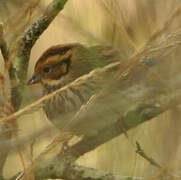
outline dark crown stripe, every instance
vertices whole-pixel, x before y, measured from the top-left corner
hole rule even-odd
[[[42,54],[37,62],[43,61],[49,57],[54,55],[61,54],[67,51],[75,46],[75,44],[69,44],[67,45],[59,45],[53,46],[48,49]]]

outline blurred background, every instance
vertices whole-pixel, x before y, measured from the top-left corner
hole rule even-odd
[[[69,0],[65,7],[39,39],[32,50],[27,79],[31,76],[35,64],[39,56],[49,47],[56,44],[78,42],[88,46],[100,44],[104,45],[108,44],[120,49],[122,54],[127,58],[134,54],[141,48],[152,33],[160,27],[173,13],[177,8],[181,6],[181,2],[177,0]],[[180,108],[178,107],[162,114],[159,117],[155,118],[128,132],[128,139],[122,135],[86,154],[78,160],[78,163],[89,167],[93,167],[124,176],[134,176],[146,179],[156,179],[161,172],[141,157],[135,153],[135,148],[132,144],[138,141],[146,153],[153,158],[164,167],[169,169],[177,176],[181,178],[181,133]],[[5,37],[8,42],[17,41],[21,31],[29,26],[41,13],[52,0],[0,0],[0,20],[4,22],[5,30]],[[27,164],[29,164],[47,145],[55,134],[56,130],[46,118],[45,114],[41,110],[23,116],[18,120],[19,132],[20,135],[27,135],[44,126],[50,126],[52,130],[47,132],[37,139],[34,139],[23,147],[22,151]],[[162,78],[167,78],[180,69],[180,51],[178,50],[164,58],[168,61],[165,66],[159,69]],[[12,150],[8,157],[4,170],[4,175],[8,178],[23,168],[18,154]],[[23,106],[29,104],[42,96],[41,86],[36,85],[31,88],[27,87],[24,94]],[[181,27],[181,15],[178,14],[171,25],[164,33],[173,32]],[[0,71],[4,73],[3,66],[3,61],[1,56],[0,63]],[[12,56],[13,56],[13,49],[16,48],[14,44],[9,44]]]

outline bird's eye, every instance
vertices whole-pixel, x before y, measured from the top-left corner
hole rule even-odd
[[[67,51],[62,51],[61,53],[63,56],[66,52]]]
[[[46,67],[44,69],[43,67],[43,71],[46,73],[49,73],[50,71],[50,67]]]

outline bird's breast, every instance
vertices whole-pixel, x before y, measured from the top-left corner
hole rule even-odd
[[[71,119],[72,119],[81,106],[87,102],[94,92],[95,91],[95,87],[87,84],[82,84],[80,88],[80,85],[79,88],[75,87],[69,87],[52,97],[47,101],[45,103],[43,107],[46,114],[48,118],[56,127],[61,128],[62,128],[69,124]],[[51,89],[45,90],[44,94],[46,94],[50,93],[56,89]]]

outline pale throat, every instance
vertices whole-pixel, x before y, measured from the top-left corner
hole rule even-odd
[[[66,85],[70,82],[67,77],[68,76],[65,76],[61,77],[61,78],[57,80],[49,79],[44,79],[40,80],[43,82],[41,82],[45,90],[45,93],[49,93],[54,91]]]
[[[62,81],[63,78],[57,80],[47,79],[43,79],[41,80],[43,85],[52,86],[54,86],[61,85]]]

